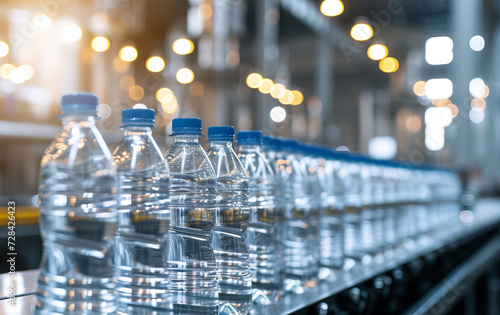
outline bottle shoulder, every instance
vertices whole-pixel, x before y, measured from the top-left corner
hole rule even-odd
[[[159,148],[154,140],[149,136],[128,135],[123,138],[113,152],[113,162],[118,172],[119,171],[137,171],[153,169],[163,172],[168,172],[168,167]]]
[[[203,182],[208,183],[215,183],[215,173],[206,153],[199,143],[174,143],[171,147],[167,149],[165,156],[165,160],[169,168],[170,175],[173,182],[178,181],[186,181],[194,183],[199,183]]]
[[[112,162],[112,158],[111,153],[102,136],[95,126],[91,126],[79,124],[71,124],[63,127],[56,136],[44,153],[41,163],[42,167],[47,164],[65,164],[69,166],[75,166],[87,164],[94,164],[93,168],[101,169],[106,168],[114,169]]]
[[[238,157],[232,148],[230,148],[223,146],[216,146],[210,148],[207,153],[208,158],[214,169],[217,178],[236,178],[245,177],[245,172],[243,167]]]

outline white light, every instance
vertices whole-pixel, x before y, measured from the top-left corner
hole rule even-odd
[[[9,48],[8,44],[2,41],[0,41],[0,58],[3,57],[5,57],[9,52]]]
[[[425,93],[428,99],[443,99],[450,98],[453,93],[453,84],[451,80],[447,78],[440,78],[438,79],[431,79],[426,82],[425,89]]]
[[[483,98],[486,93],[486,87],[484,81],[480,78],[475,78],[471,80],[469,84],[469,91],[472,96],[478,98]]]
[[[432,37],[427,40],[425,44],[425,59],[428,64],[433,65],[440,65],[449,64],[453,59],[453,41],[450,37],[444,36],[438,37]]]
[[[164,61],[161,57],[157,56],[153,56],[148,59],[146,63],[146,67],[152,72],[159,72],[163,70],[165,66],[165,62]]]
[[[443,127],[439,127],[433,126],[431,127],[426,127],[425,132],[425,145],[428,150],[432,151],[436,151],[440,150],[444,147],[445,143],[445,131]]]
[[[470,48],[475,51],[481,51],[483,50],[485,45],[485,41],[483,37],[479,35],[476,35],[471,38],[469,42]]]
[[[33,18],[32,21],[35,28],[40,31],[47,31],[51,29],[52,25],[52,21],[50,17],[45,14],[41,13],[38,13],[40,14],[36,14]]]
[[[109,118],[112,112],[112,111],[111,107],[107,104],[100,104],[98,108],[98,115],[104,119],[105,119]]]
[[[469,117],[472,122],[477,124],[481,123],[484,119],[485,113],[484,115],[484,110],[476,109],[472,109],[469,113]]]
[[[82,36],[82,31],[80,27],[76,25],[72,24],[71,25],[67,25],[63,28],[63,32],[62,35],[65,40],[72,42],[78,41]]]
[[[11,82],[15,84],[19,84],[23,83],[26,79],[25,72],[20,68],[14,68],[10,73],[9,78]]]
[[[148,108],[145,104],[139,103],[135,105],[134,104],[133,109],[148,109]]]
[[[284,121],[286,117],[286,113],[285,109],[279,106],[277,106],[273,108],[272,109],[270,112],[270,116],[273,121],[278,123]]]
[[[426,127],[446,127],[450,125],[453,119],[453,114],[451,110],[447,107],[430,107],[426,109],[425,114],[425,123]]]
[[[347,146],[340,146],[338,147],[337,147],[335,151],[344,152],[348,152],[350,151]]]
[[[469,210],[463,210],[460,214],[459,216],[461,221],[464,223],[472,223],[474,220],[474,213]]]
[[[396,155],[397,151],[397,145],[396,140],[392,137],[375,137],[370,139],[368,147],[368,152],[370,156],[376,159],[385,160],[393,159]]]

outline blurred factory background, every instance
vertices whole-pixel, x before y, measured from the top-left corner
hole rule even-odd
[[[91,91],[99,94],[101,120],[98,124],[112,150],[121,137],[121,110],[140,102],[157,111],[157,141],[165,147],[169,145],[170,122],[176,117],[201,117],[204,125],[231,124],[239,130],[260,128],[265,133],[362,152],[384,159],[399,158],[416,164],[433,163],[456,167],[479,186],[484,193],[493,193],[499,188],[500,134],[499,88],[500,84],[500,1],[494,0],[342,0],[40,0],[2,0],[0,7],[0,200],[10,200],[15,197],[24,206],[36,206],[39,165],[42,154],[60,127],[57,118],[60,94],[72,91]]]

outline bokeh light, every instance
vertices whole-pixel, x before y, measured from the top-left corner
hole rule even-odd
[[[473,109],[484,110],[486,107],[486,101],[484,99],[480,98],[474,98],[471,102],[471,108]]]
[[[91,43],[91,46],[94,51],[99,52],[104,52],[108,50],[110,46],[110,42],[109,39],[103,36],[96,36],[98,37],[94,37]]]
[[[446,98],[447,99],[435,99],[431,100],[431,102],[434,106],[438,107],[442,107],[452,103],[451,100]]]
[[[150,57],[146,62],[146,66],[149,71],[154,72],[158,72],[162,71],[165,67],[165,62],[162,57],[156,56],[152,56],[154,57]]]
[[[389,53],[388,49],[385,45],[379,44],[375,44],[368,47],[367,53],[368,57],[373,60],[380,60],[386,57],[387,57],[388,53]]]
[[[192,41],[188,39],[184,38],[180,38],[180,39],[175,40],[173,44],[172,43],[172,48],[175,53],[179,55],[186,55],[192,53],[194,49],[194,45]]]
[[[50,17],[43,13],[38,13],[33,16],[32,22],[34,27],[39,31],[49,31],[52,27],[52,20]]]
[[[396,58],[390,57],[386,57],[379,62],[379,66],[380,70],[386,73],[392,73],[398,70],[399,68],[399,63]]]
[[[129,98],[136,101],[141,100],[144,96],[144,90],[141,86],[137,85],[135,85],[131,87],[128,92],[129,96]]]
[[[15,69],[15,66],[11,64],[8,63],[3,65],[0,68],[0,76],[4,79],[9,79],[11,71]]]
[[[63,39],[67,41],[74,42],[80,40],[82,36],[82,32],[81,28],[78,25],[72,24],[63,27],[62,34]]]
[[[278,99],[285,95],[286,88],[283,84],[277,83],[271,87],[270,94],[272,97]]]
[[[125,92],[129,91],[130,88],[135,85],[135,80],[133,76],[128,75],[123,77],[120,80],[120,86],[121,90]]]
[[[126,62],[131,62],[135,60],[137,58],[138,54],[138,53],[135,47],[131,46],[124,46],[124,47],[120,49],[119,53],[120,59]]]
[[[188,68],[182,68],[177,71],[176,76],[177,81],[182,84],[187,84],[191,83],[194,79],[194,74],[192,70]]]
[[[358,41],[365,41],[369,39],[373,36],[373,31],[372,27],[368,24],[364,23],[358,23],[351,28],[350,34],[352,38]]]
[[[293,95],[293,100],[291,104],[292,105],[299,105],[303,102],[304,98],[303,94],[299,91],[298,90],[294,90],[292,91]]]
[[[259,87],[258,88],[260,92],[266,94],[270,93],[272,87],[274,83],[272,80],[266,78],[262,80]]]
[[[279,102],[284,105],[291,105],[294,100],[294,96],[293,92],[289,91],[290,90],[285,90],[283,94],[284,95],[279,98]]]
[[[472,37],[469,42],[470,48],[475,51],[481,51],[484,49],[485,45],[485,41],[483,37],[479,35],[476,35]]]
[[[330,16],[331,17],[341,15],[344,10],[344,6],[341,0],[324,0],[321,5],[320,7],[320,11],[326,16]]]
[[[251,74],[247,76],[246,81],[247,86],[253,89],[257,89],[260,85],[263,79],[262,75],[261,75],[257,73],[251,73]]]
[[[472,109],[469,113],[469,117],[472,122],[477,124],[481,123],[484,119],[485,114],[484,111],[485,110],[476,109]]]
[[[279,106],[275,106],[277,107],[272,108],[270,112],[270,117],[273,121],[278,123],[284,121],[286,117],[286,112],[284,108]]]
[[[9,52],[9,48],[8,44],[2,41],[0,41],[0,58],[3,57],[5,57]]]
[[[425,81],[417,81],[413,86],[413,91],[415,94],[416,95],[421,97],[425,96]]]
[[[163,88],[158,89],[156,93],[156,98],[158,102],[162,103],[166,103],[170,101],[174,98],[174,94],[172,90],[168,88],[163,87]]]
[[[452,117],[454,118],[458,116],[459,111],[458,107],[454,104],[451,103],[446,105],[445,106],[450,109],[452,113]]]

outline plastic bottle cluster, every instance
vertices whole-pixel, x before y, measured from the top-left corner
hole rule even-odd
[[[260,131],[242,131],[237,134],[238,154],[234,150],[234,127],[217,125],[208,129],[209,151],[205,151],[197,140],[202,136],[200,119],[179,118],[172,121],[173,144],[163,155],[152,136],[155,112],[145,108],[125,109],[122,116],[124,136],[112,155],[96,127],[98,98],[93,94],[77,93],[63,95],[61,107],[63,128],[46,151],[42,161],[40,185],[40,223],[44,246],[35,310],[39,314],[110,314],[248,314],[253,305],[272,305],[286,292],[301,294],[321,281],[336,281],[341,274],[354,273],[371,264],[380,264],[416,249],[458,222],[460,186],[456,173],[432,167],[414,167],[404,163],[372,160],[364,156],[340,152],[287,139],[263,137]]]

